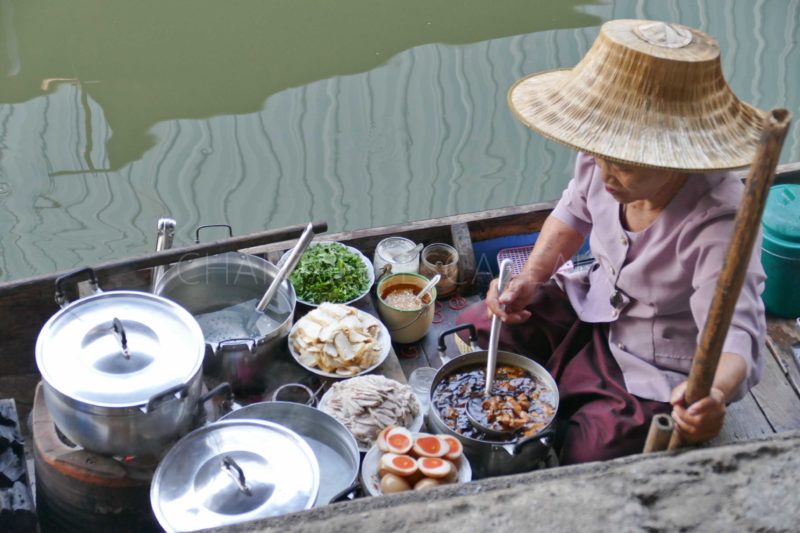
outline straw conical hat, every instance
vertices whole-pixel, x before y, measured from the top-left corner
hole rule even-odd
[[[618,162],[642,166],[699,172],[737,168],[749,165],[754,156],[764,112],[742,102],[734,95],[722,75],[719,46],[713,38],[703,32],[683,26],[643,20],[616,20],[605,23],[592,47],[578,65],[571,69],[547,71],[530,75],[516,82],[509,91],[509,104],[516,116],[529,127],[546,137],[574,148]]]

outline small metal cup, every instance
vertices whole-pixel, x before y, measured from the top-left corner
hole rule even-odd
[[[289,383],[281,386],[276,389],[272,396],[272,401],[282,401],[303,404],[303,405],[314,406],[316,399],[313,391],[308,387],[299,383]]]

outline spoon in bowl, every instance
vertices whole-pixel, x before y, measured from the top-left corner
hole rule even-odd
[[[516,433],[517,429],[501,430],[486,425],[486,414],[482,406],[484,399],[490,398],[495,376],[500,330],[502,322],[498,315],[493,315],[491,325],[489,344],[487,354],[487,366],[484,392],[482,397],[474,397],[467,403],[466,414],[473,427],[492,437],[507,438]],[[498,295],[502,294],[507,286],[512,261],[510,259],[506,259],[501,262],[498,284]]]
[[[424,305],[423,296],[435,286],[441,279],[441,275],[437,274],[414,296],[416,302],[420,302],[420,305]]]

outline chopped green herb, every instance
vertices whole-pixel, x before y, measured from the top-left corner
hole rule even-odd
[[[312,245],[305,251],[290,278],[295,290],[298,299],[307,302],[317,304],[325,302],[340,303],[350,301],[368,290],[370,278],[366,266],[359,255],[351,251],[345,246],[339,243],[321,243]]]

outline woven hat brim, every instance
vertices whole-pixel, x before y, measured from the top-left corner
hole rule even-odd
[[[545,137],[572,148],[624,164],[690,172],[710,172],[736,169],[748,166],[754,157],[764,115],[762,111],[737,100],[735,116],[720,118],[714,115],[689,110],[681,116],[662,116],[628,108],[621,102],[605,99],[600,94],[593,103],[582,94],[592,88],[570,86],[572,69],[557,69],[532,74],[517,81],[509,90],[508,97],[509,106],[516,117],[528,127]]]

